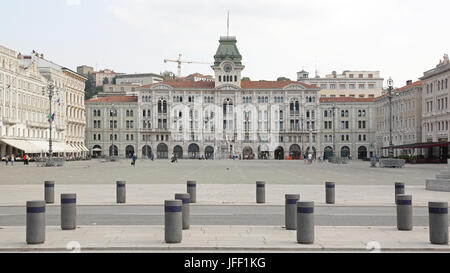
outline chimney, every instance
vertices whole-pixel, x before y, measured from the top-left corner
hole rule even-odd
[[[412,80],[407,80],[406,85],[407,86],[412,84]]]

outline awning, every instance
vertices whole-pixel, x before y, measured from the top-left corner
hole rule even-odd
[[[91,151],[96,152],[102,152],[102,149],[100,148],[95,148]]]
[[[78,153],[79,151],[79,150],[74,144],[70,144],[66,146],[68,146],[68,149],[69,153]]]
[[[38,147],[39,151],[39,153],[47,153],[49,150],[49,145],[48,141],[30,141],[34,146]],[[66,144],[62,142],[52,142],[52,151],[55,153],[65,153],[67,149]]]
[[[29,154],[35,153],[39,153],[41,152],[40,148],[34,145],[30,142],[25,140],[9,139],[0,139],[0,141],[5,143],[6,144],[16,148],[25,152],[26,153],[31,153]]]
[[[38,153],[47,153],[49,149],[49,145],[48,142],[40,141],[35,141],[31,140],[30,143],[31,143],[36,147],[40,150],[39,151]]]
[[[450,142],[428,142],[424,143],[420,143],[401,145],[394,146],[391,148],[396,149],[409,149],[424,148],[443,147],[449,147],[450,143]],[[381,149],[390,149],[390,147],[384,147]]]
[[[83,150],[83,151],[88,152],[89,152],[89,150],[86,146],[82,145],[80,145]]]

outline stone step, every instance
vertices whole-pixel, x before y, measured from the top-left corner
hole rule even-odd
[[[435,191],[450,192],[450,179],[427,179],[426,182],[426,189],[428,190]]]

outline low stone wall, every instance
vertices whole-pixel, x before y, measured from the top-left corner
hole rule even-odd
[[[336,157],[333,157],[329,158],[329,163],[338,164],[347,164],[348,162],[348,158]]]
[[[380,167],[385,168],[402,168],[405,164],[406,163],[404,159],[386,158],[382,158],[384,159],[380,159]]]
[[[450,192],[450,162],[449,162],[446,169],[442,170],[437,174],[435,179],[427,179],[426,182],[426,189],[432,191]]]

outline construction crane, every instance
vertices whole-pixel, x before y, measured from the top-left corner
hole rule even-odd
[[[179,56],[178,60],[174,60],[166,59],[165,58],[164,63],[173,62],[178,64],[178,77],[181,77],[182,64],[205,64],[212,65],[212,63],[203,62],[191,61],[187,61],[181,60],[182,54],[179,54]]]

